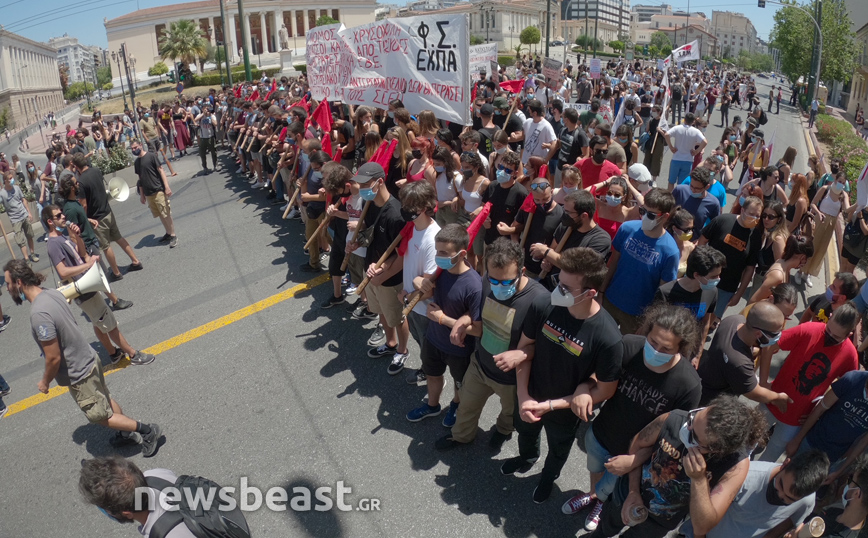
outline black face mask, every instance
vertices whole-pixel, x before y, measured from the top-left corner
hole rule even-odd
[[[831,166],[830,169],[832,174],[837,174],[839,171],[839,167],[837,166]]]
[[[766,494],[766,499],[769,504],[775,506],[785,506],[786,502],[780,497],[774,485],[774,479],[768,483]]]
[[[422,150],[418,149],[414,149],[411,151],[413,159],[421,159],[422,157]]]
[[[842,343],[842,341],[839,341],[832,336],[828,331],[824,331],[824,347],[831,347],[836,346]]]
[[[599,165],[603,164],[605,160],[606,156],[605,152],[600,153],[595,151],[592,158],[595,163]]]
[[[575,222],[572,217],[568,213],[564,213],[561,218],[561,223],[565,226],[573,228],[579,227],[579,223]]]
[[[414,212],[409,211],[403,208],[401,208],[401,215],[404,221],[407,222],[411,222],[415,220],[418,216],[418,214]]]

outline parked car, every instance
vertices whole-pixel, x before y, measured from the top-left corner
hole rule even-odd
[[[550,46],[563,46],[565,42],[561,41],[552,41],[551,43],[550,41]]]

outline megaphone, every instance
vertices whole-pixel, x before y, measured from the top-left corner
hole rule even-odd
[[[111,289],[108,281],[99,263],[94,263],[92,267],[86,272],[77,281],[58,287],[57,291],[61,292],[67,300],[72,300],[82,295],[94,292],[99,292],[110,293]]]
[[[107,193],[114,201],[121,202],[125,201],[129,196],[129,188],[125,181],[122,178],[116,177],[109,181],[108,186]]]

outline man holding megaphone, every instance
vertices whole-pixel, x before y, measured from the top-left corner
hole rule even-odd
[[[43,209],[42,218],[49,228],[48,249],[50,259],[60,278],[65,281],[77,281],[98,262],[99,257],[88,254],[78,226],[67,222],[66,217],[58,206],[51,204]],[[119,362],[126,354],[133,365],[144,365],[153,362],[155,356],[133,349],[120,331],[114,314],[106,304],[99,292],[111,293],[111,290],[97,281],[93,290],[83,290],[83,294],[74,299],[93,325],[95,334],[100,342],[109,353],[112,364]],[[61,234],[63,229],[69,233],[69,240]]]

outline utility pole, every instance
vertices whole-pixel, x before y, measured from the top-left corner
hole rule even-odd
[[[587,53],[589,46],[588,40],[589,28],[589,23],[587,7],[587,2],[585,8],[585,30],[584,34],[585,38],[584,55],[584,63],[587,64]]]
[[[249,82],[252,78],[249,55],[247,44],[249,37],[247,27],[245,23],[243,4],[243,0],[238,0],[238,5],[239,21],[241,28],[242,40],[241,38],[242,53],[245,70],[245,80]]]
[[[593,57],[596,58],[597,50],[598,23],[599,6],[598,3],[595,9],[595,29],[593,45]]]
[[[551,4],[552,0],[546,0],[547,4],[546,17],[546,25],[545,27],[546,31],[545,40],[546,38],[545,49],[545,56],[549,57],[550,34],[551,18]]]
[[[220,0],[220,8],[222,28],[224,59],[226,64],[228,85],[232,87],[232,80],[230,62],[229,63],[227,44],[227,25],[224,7],[224,0]],[[234,40],[235,36],[231,36]]]

